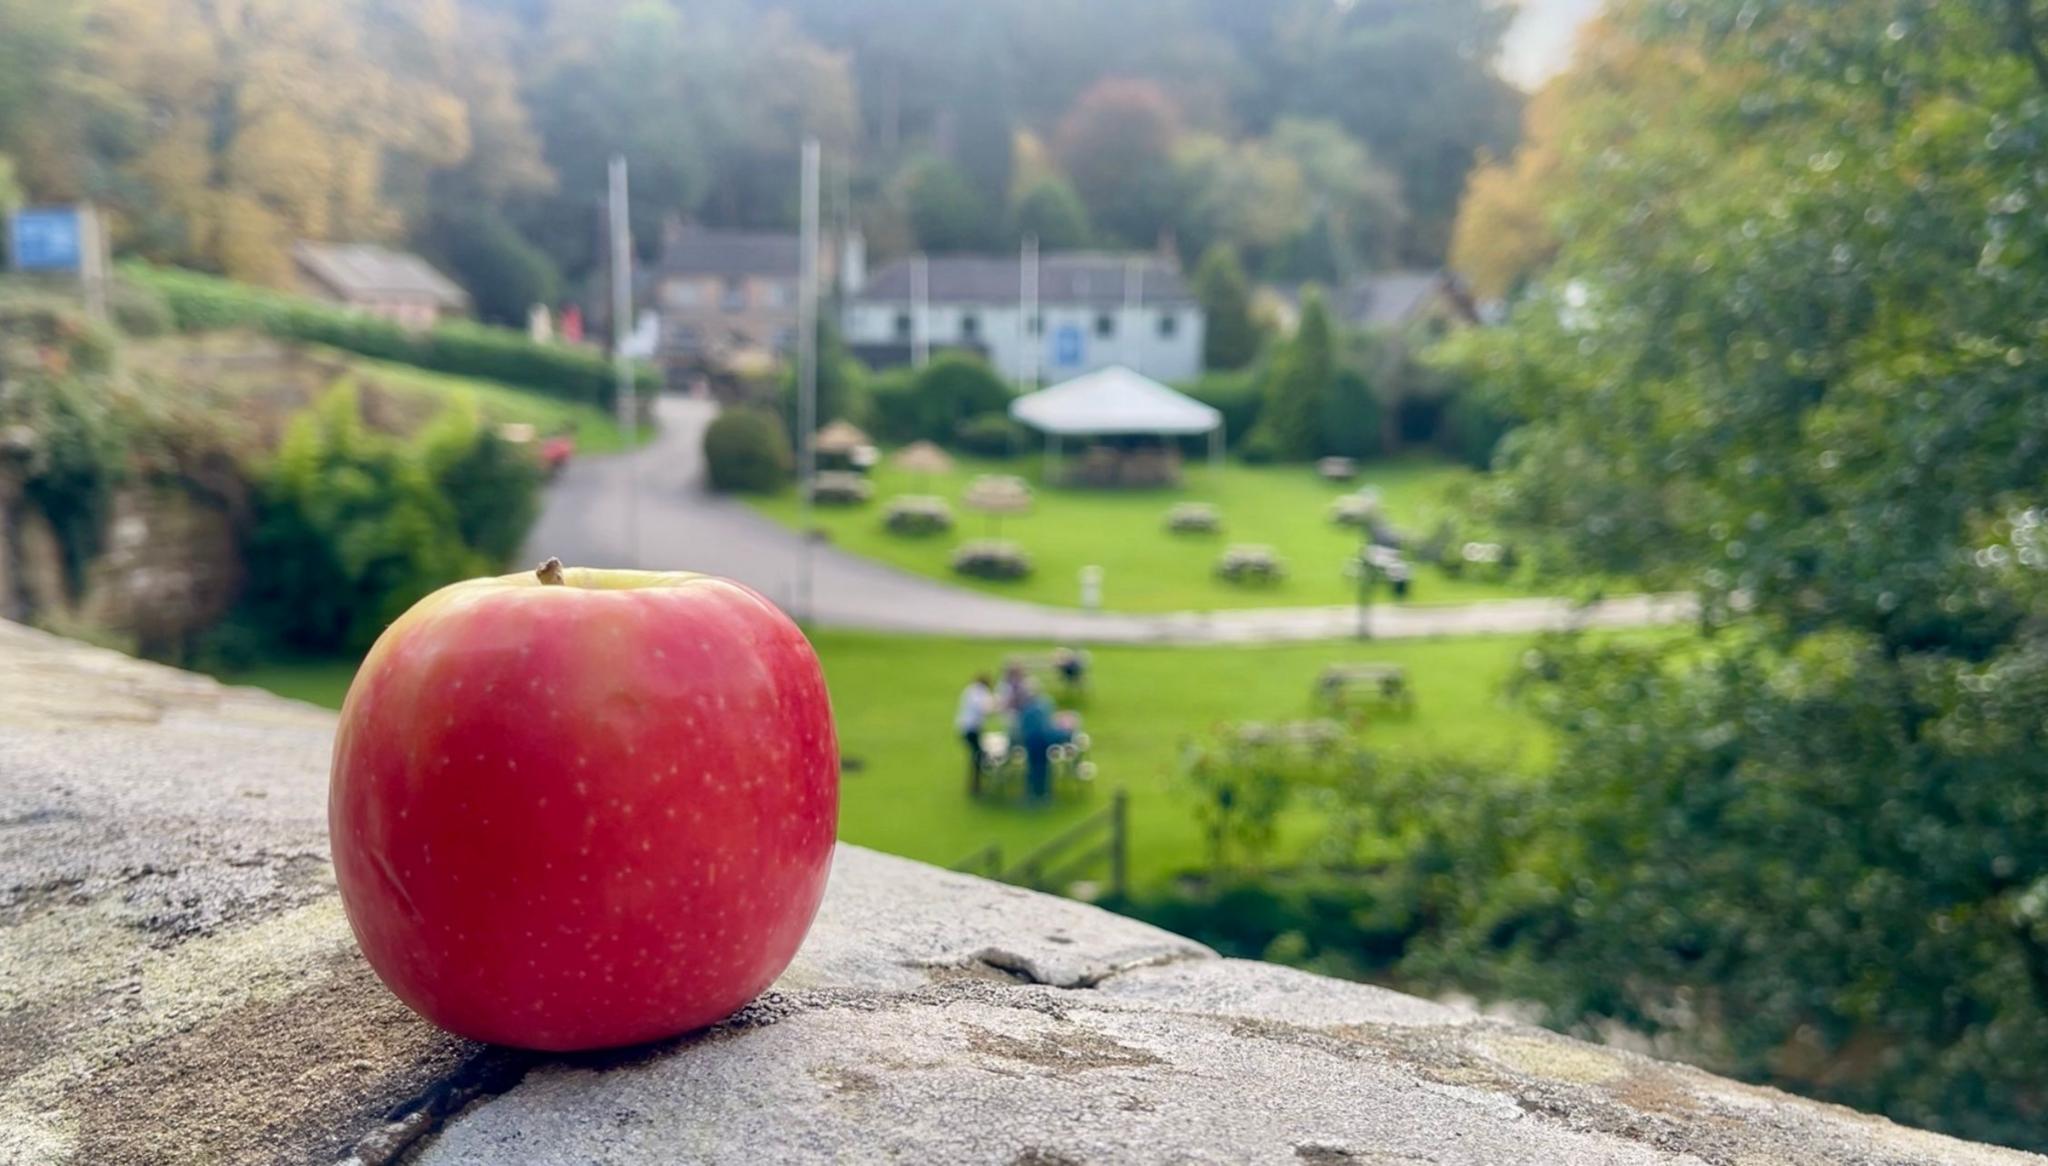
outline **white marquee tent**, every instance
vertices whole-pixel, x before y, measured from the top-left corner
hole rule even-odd
[[[1152,435],[1175,437],[1209,433],[1211,464],[1220,464],[1224,439],[1224,418],[1219,411],[1122,365],[1117,364],[1018,398],[1009,406],[1012,418],[1047,435],[1050,463],[1056,470],[1062,438],[1069,437]]]

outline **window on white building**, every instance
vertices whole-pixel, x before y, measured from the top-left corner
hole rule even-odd
[[[1169,339],[1175,336],[1178,330],[1178,316],[1172,312],[1163,312],[1158,316],[1157,327],[1158,336],[1163,339]]]
[[[1095,335],[1100,338],[1113,338],[1116,332],[1116,321],[1114,316],[1107,313],[1097,315],[1095,322]]]
[[[970,312],[961,314],[959,331],[962,339],[970,341],[977,340],[980,334],[980,320],[977,314]]]
[[[894,330],[896,337],[900,340],[907,340],[911,338],[913,329],[913,323],[911,315],[906,312],[897,314],[894,321]]]

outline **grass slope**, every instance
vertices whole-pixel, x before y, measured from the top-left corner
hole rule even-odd
[[[1113,611],[1150,612],[1353,603],[1356,586],[1341,573],[1359,543],[1357,531],[1332,525],[1326,513],[1333,499],[1353,488],[1324,482],[1305,466],[1190,465],[1182,490],[1104,491],[1038,487],[1033,513],[1001,519],[1000,535],[1024,545],[1037,568],[1030,579],[1014,582],[973,581],[950,572],[949,557],[959,542],[988,535],[995,526],[987,515],[959,508],[959,499],[971,477],[981,473],[1023,473],[1037,481],[1037,458],[1006,462],[963,459],[953,474],[926,477],[908,474],[885,461],[874,473],[875,501],[861,508],[817,510],[816,521],[839,547],[910,570],[995,594],[1068,607],[1079,603],[1078,573],[1087,564],[1105,568],[1104,606]],[[1462,539],[1477,535],[1458,497],[1478,479],[1471,470],[1437,460],[1405,458],[1368,463],[1359,481],[1377,488],[1394,523],[1417,540],[1425,538],[1442,518],[1458,522]],[[934,493],[954,502],[959,522],[955,534],[923,539],[892,535],[882,525],[883,506],[895,494]],[[1215,580],[1211,570],[1224,547],[1241,542],[1272,545],[1286,562],[1291,577],[1275,587],[1239,587]],[[1433,564],[1418,567],[1410,602],[1451,603],[1531,594],[1531,583],[1444,577]],[[1219,536],[1175,536],[1164,531],[1167,508],[1181,501],[1211,502],[1221,508],[1225,529]],[[799,503],[793,492],[753,501],[760,511],[794,528],[799,522]]]

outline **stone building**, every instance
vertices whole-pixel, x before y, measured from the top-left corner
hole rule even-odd
[[[304,294],[416,328],[430,327],[448,315],[467,315],[471,301],[465,291],[417,255],[372,244],[344,244],[303,241],[295,245],[292,252],[299,290]]]

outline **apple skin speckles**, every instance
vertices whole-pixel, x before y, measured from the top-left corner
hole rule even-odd
[[[737,583],[700,576],[568,570],[565,585],[540,586],[531,574],[461,583],[424,599],[389,629],[366,658],[344,706],[330,785],[330,828],[338,882],[352,927],[372,967],[398,997],[431,1022],[465,1037],[557,1052],[657,1040],[718,1022],[763,990],[793,958],[823,895],[838,817],[837,745],[821,669],[802,633],[764,599]]]

